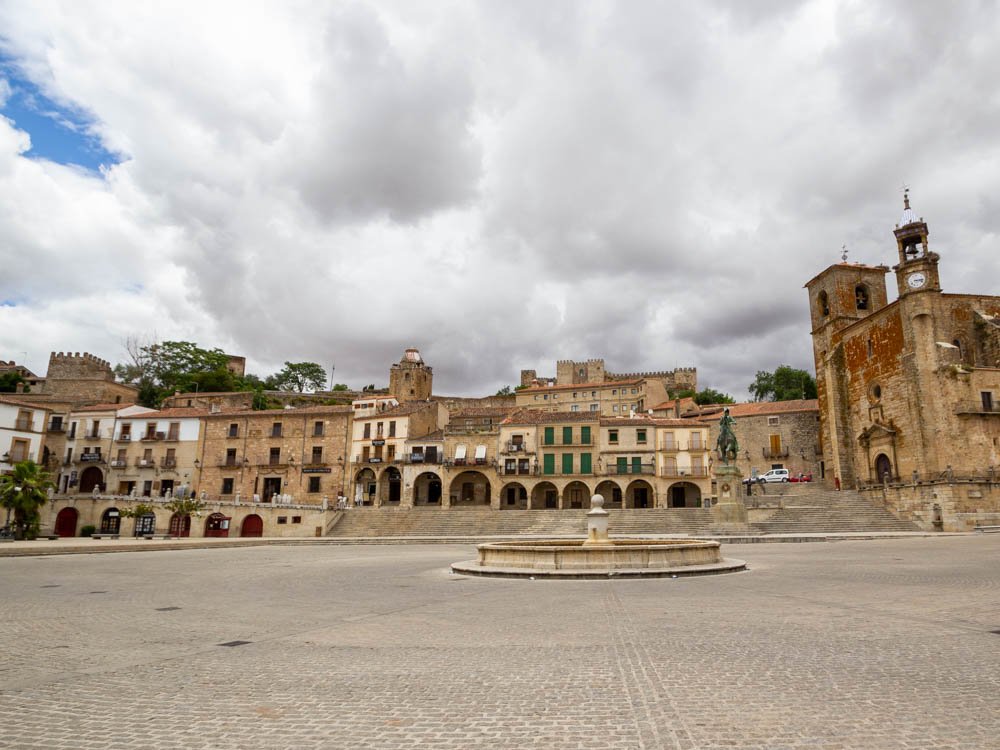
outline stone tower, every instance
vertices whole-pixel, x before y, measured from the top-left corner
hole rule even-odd
[[[427,400],[431,397],[432,391],[433,370],[424,363],[418,349],[412,347],[405,350],[404,355],[399,363],[391,365],[389,380],[389,393],[401,403],[409,401]]]

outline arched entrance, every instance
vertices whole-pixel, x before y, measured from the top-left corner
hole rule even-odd
[[[875,463],[876,481],[881,482],[887,477],[892,480],[893,476],[892,464],[889,458],[884,453],[880,453],[876,458]]]
[[[120,529],[121,519],[120,511],[116,508],[108,508],[102,515],[100,525],[100,534],[118,534]]]
[[[476,471],[464,471],[454,478],[450,487],[450,504],[454,507],[489,507],[491,502],[491,486],[486,476]]]
[[[625,507],[638,509],[655,507],[655,494],[650,484],[643,480],[635,480],[628,485],[625,495]]]
[[[71,507],[67,507],[60,510],[57,515],[55,522],[54,533],[60,537],[71,537],[75,536],[78,519],[79,515],[77,510]]]
[[[261,517],[256,514],[252,514],[245,517],[242,522],[240,536],[243,537],[263,537],[263,522]]]
[[[414,506],[429,506],[440,507],[442,494],[442,485],[441,478],[436,474],[432,472],[424,472],[415,479],[413,487],[413,502]]]
[[[190,515],[183,515],[175,513],[170,519],[169,532],[170,536],[179,537],[189,537],[191,528],[191,519]]]
[[[530,509],[558,509],[558,491],[554,484],[548,481],[544,481],[537,484],[531,492]]]
[[[395,467],[389,467],[382,473],[379,485],[379,501],[380,505],[399,506],[402,492],[402,479],[399,470]]]
[[[361,505],[366,504],[373,505],[376,497],[376,479],[374,471],[369,468],[365,468],[358,472],[355,478],[354,499],[354,505]]]
[[[78,492],[83,493],[90,493],[94,491],[95,487],[99,486],[103,487],[104,480],[102,471],[97,466],[90,466],[83,470],[80,475]]]
[[[512,482],[503,486],[500,492],[500,510],[509,509],[523,510],[528,508],[528,496],[526,488],[521,484],[516,482]]]
[[[216,512],[211,514],[206,520],[204,535],[206,537],[224,538],[229,536],[229,530],[230,518],[220,513]]]
[[[563,508],[568,509],[589,509],[590,505],[590,493],[587,485],[579,481],[573,481],[566,486],[563,491]]]
[[[605,501],[604,506],[605,509],[613,508],[622,509],[623,495],[621,487],[616,483],[606,479],[597,485],[596,494],[601,494]]]
[[[702,507],[702,496],[701,489],[695,484],[688,482],[678,482],[670,486],[667,492],[668,502],[668,507],[673,508],[693,508]]]

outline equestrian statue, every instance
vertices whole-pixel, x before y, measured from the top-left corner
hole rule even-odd
[[[731,426],[736,422],[730,415],[728,406],[724,411],[719,423],[719,434],[717,440],[716,446],[719,457],[722,462],[727,465],[732,461],[735,464],[739,449],[738,443]]]

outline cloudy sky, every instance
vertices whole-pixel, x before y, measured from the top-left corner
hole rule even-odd
[[[337,382],[383,384],[405,346],[418,346],[435,371],[435,392],[479,395],[516,382],[521,367],[554,375],[555,359],[603,357],[612,372],[697,366],[700,383],[744,397],[756,371],[786,363],[813,370],[804,282],[836,260],[845,244],[853,261],[893,264],[903,182],[910,185],[914,209],[928,220],[946,291],[1000,294],[1000,44],[1000,10],[995,2],[613,2],[390,0],[383,2],[11,2],[0,4],[0,359],[16,359],[43,373],[50,350],[86,350],[119,362],[128,335],[190,340],[248,356],[250,370],[265,376],[287,360],[335,364]]]

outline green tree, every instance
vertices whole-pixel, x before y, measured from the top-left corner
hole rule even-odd
[[[507,385],[497,391],[495,395],[498,396],[508,396],[513,395],[514,392],[511,386]]]
[[[750,384],[749,389],[754,401],[785,401],[799,399],[817,399],[816,381],[807,371],[790,367],[786,365],[780,365],[774,372],[758,371],[754,382]]]
[[[736,402],[730,395],[711,388],[706,388],[701,391],[695,393],[693,397],[696,404],[700,405],[719,404],[730,404]]]
[[[26,382],[23,376],[19,373],[15,371],[0,373],[0,393],[13,393],[17,391],[17,384]],[[29,392],[29,388],[26,384],[23,392]]]
[[[171,500],[163,506],[172,513],[184,517],[199,514],[205,507],[205,503],[193,497],[187,498],[179,497]]]
[[[0,504],[7,509],[8,524],[12,512],[13,516],[12,530],[16,539],[34,538],[38,532],[40,515],[39,510],[48,500],[48,490],[55,488],[49,474],[43,470],[41,466],[31,461],[22,461],[14,465],[11,473],[0,476]]]
[[[333,386],[332,391],[338,392],[343,391],[348,391],[349,389],[348,385],[339,383]]]
[[[180,341],[157,342],[153,340],[147,341],[134,336],[125,340],[125,348],[130,361],[115,366],[115,373],[121,381],[139,386],[139,404],[156,408],[164,398],[176,391],[215,392],[233,390],[237,387],[238,381],[227,368],[229,357],[220,349],[205,349],[192,342]]]
[[[322,366],[313,362],[304,362],[294,363],[285,361],[285,367],[274,376],[280,390],[300,392],[320,390],[326,385],[326,372]]]

